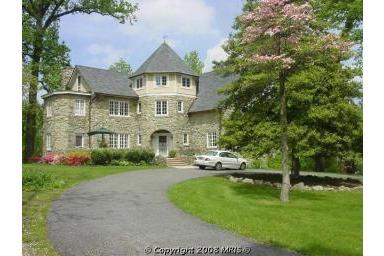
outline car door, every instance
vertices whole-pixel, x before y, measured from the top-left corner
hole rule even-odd
[[[228,168],[238,169],[239,168],[238,157],[235,155],[229,152],[228,151],[227,155],[231,167]]]
[[[231,161],[228,156],[228,152],[221,152],[219,155],[219,160],[222,164],[222,167],[225,168],[231,168]]]

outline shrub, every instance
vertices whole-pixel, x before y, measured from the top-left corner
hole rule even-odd
[[[41,156],[32,156],[29,160],[30,162],[35,163],[40,163],[42,158]]]
[[[52,188],[57,188],[65,184],[65,183],[66,182],[57,180],[53,175],[47,172],[40,170],[28,169],[23,171],[22,176],[22,189],[28,191],[39,191],[43,189]]]
[[[64,155],[60,153],[49,153],[45,155],[41,158],[41,163],[45,163],[54,165],[55,164],[61,164],[63,161]]]
[[[91,151],[91,155],[90,156],[93,163],[94,164],[101,165],[105,165],[110,163],[111,161],[111,152],[107,149],[95,149]]]
[[[133,149],[128,151],[127,151],[125,155],[125,160],[135,163],[136,163],[140,162],[141,158],[141,154],[139,150],[137,149]]]
[[[172,158],[176,157],[177,151],[173,149],[169,151],[169,157]]]
[[[154,158],[154,163],[157,165],[166,165],[166,158],[163,156],[159,155]]]
[[[69,152],[65,154],[63,161],[63,164],[70,165],[84,165],[89,163],[90,161],[90,155],[88,151],[72,151],[74,152]]]
[[[125,154],[126,154],[125,150],[119,149],[112,149],[111,151],[110,149],[110,154],[111,160],[120,160],[124,159]]]

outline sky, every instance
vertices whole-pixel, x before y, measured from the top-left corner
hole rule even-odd
[[[107,68],[121,57],[128,61],[135,71],[165,39],[167,43],[183,58],[186,53],[197,49],[201,60],[205,63],[204,72],[211,71],[212,67],[212,60],[224,60],[226,55],[221,46],[229,36],[234,20],[241,12],[243,0],[132,0],[139,4],[139,10],[136,14],[138,20],[133,25],[120,23],[115,19],[97,14],[85,15],[79,14],[64,16],[60,23],[60,38],[71,50],[70,55],[71,65],[82,65],[103,68]]]

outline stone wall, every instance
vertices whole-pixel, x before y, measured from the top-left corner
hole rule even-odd
[[[103,127],[111,130],[117,133],[122,133],[129,134],[129,141],[130,147],[137,147],[137,139],[139,133],[142,137],[142,144],[140,147],[151,147],[151,141],[153,133],[160,130],[165,130],[171,133],[173,144],[173,148],[181,152],[198,149],[205,150],[207,145],[207,133],[215,131],[219,136],[220,132],[220,127],[219,123],[220,117],[219,112],[215,110],[188,114],[188,111],[194,101],[194,97],[175,95],[143,96],[139,99],[108,96],[104,95],[87,96],[69,94],[55,95],[45,98],[45,103],[51,102],[52,106],[53,116],[44,118],[44,150],[46,149],[45,144],[45,134],[51,133],[52,151],[59,152],[71,150],[75,149],[75,138],[76,134],[85,134],[84,139],[84,145],[87,149],[89,145],[87,132]],[[109,116],[109,101],[112,100],[129,101],[129,116]],[[86,99],[86,116],[74,116],[74,110],[75,100],[81,98]],[[168,103],[168,116],[155,116],[156,100],[166,100]],[[95,135],[91,137],[91,148],[97,148],[101,140],[101,135]],[[177,113],[177,101],[184,101],[184,113]],[[189,134],[189,145],[183,145],[183,133]],[[141,114],[137,114],[137,106],[138,100],[142,105],[142,110]],[[105,135],[106,142],[109,143],[109,136]]]
[[[88,108],[89,96],[66,94],[64,95],[53,95],[44,99],[44,121],[43,128],[44,132],[43,137],[43,152],[46,152],[46,135],[51,133],[51,147],[53,152],[63,152],[71,149],[75,149],[75,138],[76,134],[84,134],[88,132]],[[85,99],[86,103],[86,116],[74,116],[75,99]],[[47,117],[45,104],[50,103],[52,107],[52,116]],[[84,136],[84,145],[88,144],[87,136]]]

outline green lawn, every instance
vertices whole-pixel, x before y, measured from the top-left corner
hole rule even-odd
[[[250,185],[248,184],[233,183],[222,177],[206,177],[186,181],[175,185],[169,189],[168,194],[172,202],[186,212],[196,216],[207,222],[215,224],[224,228],[266,244],[270,244],[299,252],[305,255],[362,255],[363,239],[362,227],[363,223],[363,196],[361,191],[349,192],[312,192],[291,191],[290,196],[290,204],[282,205],[279,201],[279,190],[272,187]]]
[[[26,255],[58,255],[49,242],[47,238],[47,232],[46,221],[47,213],[52,201],[58,198],[63,191],[81,182],[117,173],[142,169],[157,168],[152,166],[87,166],[77,167],[54,165],[28,164],[23,164],[23,175],[26,171],[33,170],[40,170],[45,173],[50,174],[54,178],[55,184],[53,187],[45,188],[39,191],[27,191],[23,187],[22,200],[22,204],[23,226],[22,230],[23,242],[23,250]]]

